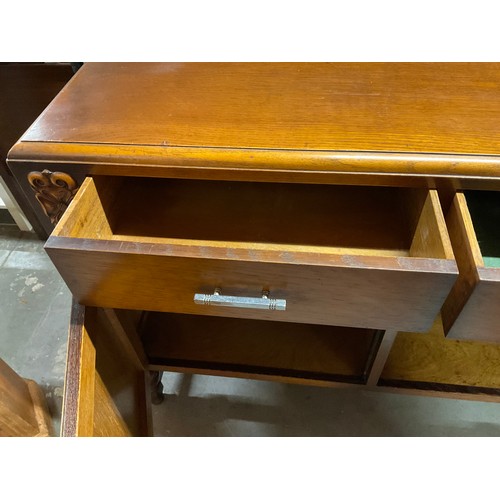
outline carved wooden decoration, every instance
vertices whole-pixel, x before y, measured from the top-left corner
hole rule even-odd
[[[66,173],[60,172],[52,172],[48,170],[44,170],[41,172],[35,171],[28,173],[28,181],[30,185],[35,192],[35,196],[42,207],[44,212],[49,218],[53,224],[57,223],[73,198],[78,190],[78,186],[75,180],[71,176]]]

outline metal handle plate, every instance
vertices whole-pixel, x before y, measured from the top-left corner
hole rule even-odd
[[[275,310],[286,311],[286,299],[273,299],[269,298],[269,292],[265,290],[262,293],[262,297],[242,297],[226,295],[222,295],[220,289],[216,288],[213,294],[204,294],[196,293],[194,296],[194,300],[195,304],[216,306],[242,308],[253,309]]]

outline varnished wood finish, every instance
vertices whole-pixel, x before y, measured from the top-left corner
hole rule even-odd
[[[473,225],[463,193],[457,193],[447,214],[446,219],[450,238],[455,249],[457,265],[460,273],[458,278],[444,304],[442,310],[442,319],[445,333],[447,334],[468,301],[474,289],[479,281],[478,268],[484,266],[483,261],[474,231]]]
[[[52,232],[54,236],[191,245],[195,241],[203,241],[207,247],[227,247],[228,243],[237,248],[270,249],[331,254],[386,255],[453,259],[454,257],[436,192],[423,189],[401,189],[336,186],[320,186],[268,183],[187,181],[110,177],[97,177],[85,181],[84,186],[61,224]]]
[[[70,84],[22,139],[28,142],[138,144],[162,146],[231,147],[266,149],[455,153],[496,155],[500,153],[498,131],[500,64],[328,63],[315,64],[283,63],[212,63],[130,64],[88,63],[79,71]]]
[[[33,195],[28,186],[21,188],[6,163],[7,152],[69,80],[73,76],[73,72],[69,64],[62,63],[0,63],[0,174],[36,232],[42,238],[46,238],[52,229],[50,223],[42,211],[40,206],[33,202]]]
[[[253,192],[259,201],[259,189],[244,191],[230,184],[243,206],[224,205],[223,190],[214,190],[223,198],[222,203],[214,196],[215,223],[211,223],[211,207],[198,203],[191,190],[173,190],[170,196],[161,196],[165,191],[148,189],[149,198],[131,196],[123,184],[118,190],[113,179],[87,179],[45,247],[77,300],[83,304],[105,307],[199,314],[384,329],[388,328],[427,331],[456,278],[455,262],[437,244],[450,246],[439,205],[429,200],[417,230],[438,233],[420,244],[417,258],[411,257],[412,223],[405,217],[404,206],[396,201],[405,196],[397,189],[392,191],[360,188],[361,194],[332,187],[332,192],[320,187],[314,188],[310,197],[311,207],[307,204],[290,211],[289,205],[296,204],[297,196],[284,196],[268,224],[265,211],[247,205]],[[258,296],[263,289],[269,289],[273,297],[287,299],[287,311],[272,311],[220,308],[194,304],[194,293],[212,293],[217,285],[230,295]],[[213,236],[215,241],[184,239],[191,235],[201,237]],[[289,211],[284,219],[278,216],[282,206]],[[282,185],[283,193],[293,188]],[[368,203],[355,195],[367,196]],[[209,216],[202,217],[205,206]],[[196,192],[202,194],[203,184]]]
[[[84,327],[82,333],[80,377],[78,395],[77,418],[77,426],[75,437],[93,437],[97,436],[118,437],[126,437],[131,435],[105,387],[99,374],[96,370],[96,351]]]
[[[78,386],[78,401],[76,411],[76,437],[92,437],[94,433],[94,423],[97,418],[95,411],[99,412],[99,408],[97,408],[95,395],[96,385],[96,353],[93,345],[84,326],[82,328],[82,335],[80,355],[80,364]],[[101,413],[106,413],[109,407],[108,401],[104,400],[104,408],[101,408]]]
[[[388,330],[384,332],[379,346],[376,353],[371,369],[366,382],[368,386],[376,386],[380,378],[381,373],[385,366],[388,357],[393,345],[397,332]]]
[[[500,64],[436,63],[357,63],[315,64],[311,63],[227,64],[129,64],[87,63],[9,154],[11,165],[21,164],[22,171],[28,162],[71,164],[94,174],[143,176],[308,182],[366,183],[365,173],[388,185],[434,185],[444,176],[461,187],[479,177],[499,179],[500,165],[497,117],[500,106],[497,98]]]
[[[79,392],[80,378],[84,375],[80,373],[81,371],[81,353],[83,338],[83,330],[85,314],[85,308],[73,301],[70,320],[67,350],[66,365],[61,422],[61,436],[76,436],[78,427],[78,414]]]
[[[68,364],[72,359],[73,365],[68,367],[65,384],[65,393],[63,407],[62,436],[86,437],[101,436],[129,436],[130,432],[115,406],[111,397],[105,387],[99,374],[96,369],[96,350],[86,330],[83,319],[84,315],[83,309],[76,306],[74,310],[73,319],[82,322],[72,328],[73,338],[70,336]],[[70,404],[69,400],[76,398],[75,404]]]
[[[152,366],[156,368],[162,366],[175,370],[194,369],[211,370],[212,374],[224,375],[228,371],[232,377],[235,373],[245,374],[249,377],[260,375],[317,380],[361,383],[365,380],[369,366],[372,343],[377,341],[377,331],[301,324],[219,318],[206,318],[199,316],[172,314],[150,313],[143,333],[144,345]]]
[[[453,246],[439,205],[439,196],[447,210],[457,189],[500,190],[500,137],[498,133],[500,64],[350,64],[87,64],[9,153],[9,165],[26,191],[28,172],[47,169],[68,174],[79,184],[86,179],[45,247],[77,300],[88,306],[85,326],[96,352],[96,369],[118,412],[135,436],[148,427],[149,370],[174,370],[343,387],[347,382],[376,384],[382,371],[382,384],[464,394],[472,390],[494,398],[498,387],[496,346],[445,339],[437,325],[432,334],[400,333],[396,331],[427,332],[457,277],[456,258],[463,273],[451,295],[451,316],[443,309],[445,323],[472,307],[474,320],[487,327],[493,305],[480,297],[499,293],[494,269],[481,269],[472,296],[470,246],[455,243],[471,236],[459,220],[461,207],[454,204],[448,217]],[[194,305],[194,292],[212,293],[216,286],[231,295],[258,296],[263,288],[288,301],[286,312],[252,311]],[[142,341],[137,337],[137,323],[115,308],[156,311],[142,317]],[[76,367],[68,362],[68,386],[72,388]],[[357,337],[346,326],[365,329]],[[384,340],[373,330],[386,330]]]
[[[476,189],[489,180],[498,185],[500,158],[496,156],[447,155],[389,152],[391,153],[293,150],[269,150],[177,147],[126,145],[48,143],[20,141],[9,151],[8,162],[15,170],[17,165],[31,169],[33,164],[72,165],[96,175],[112,175],[236,180],[319,183],[356,184],[366,185],[372,182],[383,185],[435,187],[443,179],[449,179],[458,189],[464,182],[472,189]],[[358,174],[368,174],[374,178],[362,176]],[[485,178],[478,182],[477,176]]]
[[[476,341],[454,340],[445,337],[440,317],[438,318],[430,331],[425,334],[417,333],[399,333],[395,341],[387,362],[381,376],[381,384],[394,386],[455,392],[478,393],[500,395],[500,346]]]
[[[61,430],[61,435],[66,436],[122,435],[129,434],[142,436],[151,434],[150,409],[148,405],[148,394],[146,388],[146,372],[139,363],[132,347],[124,347],[128,339],[116,337],[108,320],[113,315],[100,310],[86,308],[75,303],[73,308],[68,346],[68,351]]]
[[[442,309],[443,323],[446,334],[451,338],[475,340],[500,343],[500,310],[498,306],[500,302],[500,269],[485,267],[484,261],[474,228],[474,222],[469,211],[465,195],[457,192],[452,206],[447,216],[447,222],[457,258],[460,275]]]
[[[9,163],[20,185],[29,193],[29,186],[24,179],[34,168],[44,168],[48,163],[52,170],[65,170],[77,180],[89,175],[112,175],[139,177],[194,179],[237,181],[302,183],[309,184],[365,185],[411,187],[421,187],[451,191],[459,189],[499,189],[498,172],[500,168],[500,157],[419,154],[319,152],[279,150],[275,151],[243,150],[205,150],[198,148],[168,148],[151,146],[79,145],[19,142],[9,153]],[[141,155],[134,156],[139,150]]]
[[[78,189],[78,185],[70,175],[60,172],[52,172],[46,169],[41,172],[33,171],[28,174],[28,181],[35,193],[35,197],[40,204],[45,214],[54,225],[59,221],[62,215],[74,197]]]
[[[34,380],[25,379],[32,399],[36,422],[37,420],[38,432],[35,437],[49,437],[54,435],[52,419],[43,390],[41,388]]]
[[[435,258],[448,259],[454,259],[454,256],[450,239],[443,214],[441,209],[437,192],[432,189],[427,195],[423,206],[418,217],[418,222],[411,245],[409,253],[412,257],[420,257],[425,258],[431,256]]]
[[[131,436],[130,431],[121,416],[105,386],[98,372],[95,372],[96,377],[95,382],[95,390],[94,397],[95,411],[93,421],[93,437],[127,437]]]
[[[0,358],[0,437],[46,437],[52,435],[52,424],[43,393],[34,381],[24,379],[17,373],[4,361]]]

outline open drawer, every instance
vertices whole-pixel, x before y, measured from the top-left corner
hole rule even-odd
[[[489,342],[500,342],[500,192],[486,191],[468,191],[463,193],[457,193],[446,218],[460,274],[458,279],[444,305],[442,312],[444,330],[448,337],[453,338],[477,340]]]
[[[356,327],[362,328],[425,331],[430,328],[457,276],[457,269],[437,194],[434,190],[395,188],[111,177],[87,178],[44,247],[79,303],[92,306]],[[195,294],[213,294],[216,287],[236,302],[236,308],[195,303]],[[279,299],[285,310],[266,310],[242,307],[239,302],[257,303],[264,289],[271,299]]]

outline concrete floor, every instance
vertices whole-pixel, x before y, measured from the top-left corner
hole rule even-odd
[[[328,389],[250,380],[203,376],[193,376],[170,373],[163,376],[166,396],[162,405],[153,407],[154,428],[156,436],[500,436],[500,404],[379,393],[356,389]],[[30,233],[22,233],[13,226],[0,224],[0,356],[23,377],[35,380],[44,390],[53,419],[55,436],[59,434],[68,323],[71,298],[68,290],[43,250],[43,243]]]

